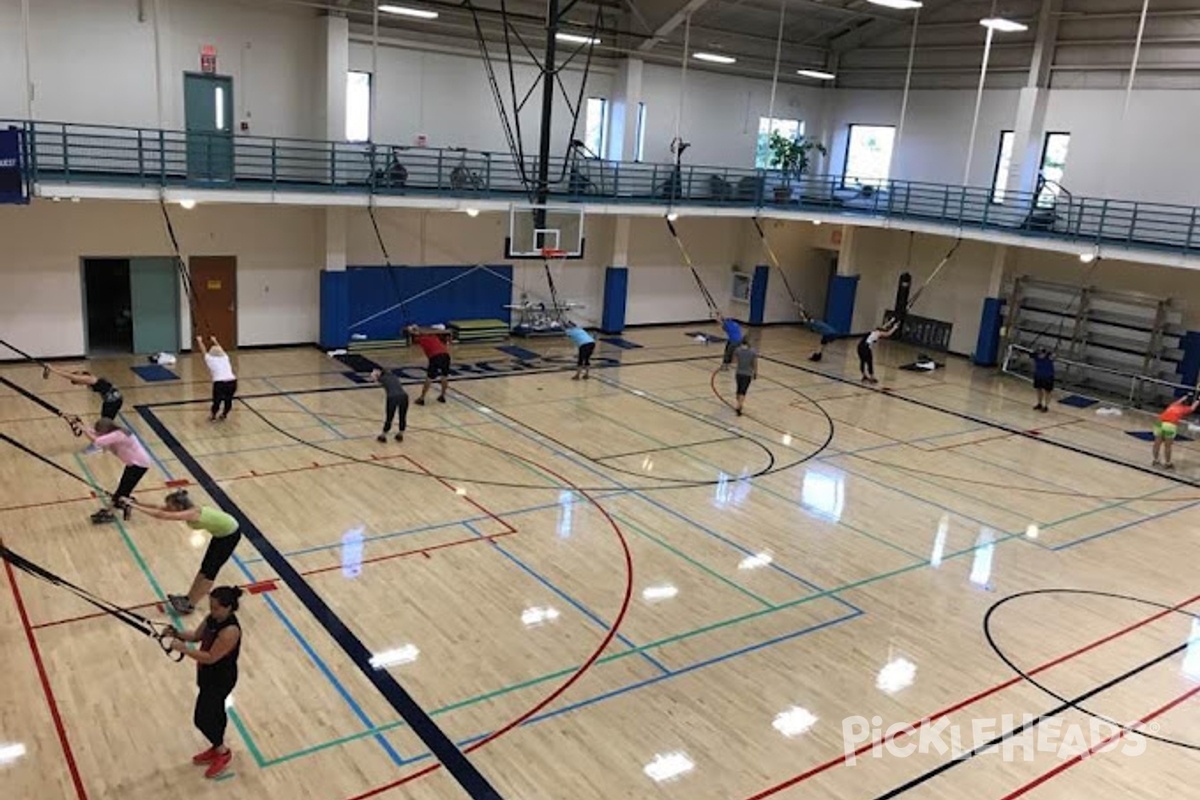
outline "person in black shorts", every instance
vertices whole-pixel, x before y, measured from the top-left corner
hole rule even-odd
[[[1040,348],[1032,354],[1034,372],[1033,381],[1037,394],[1037,403],[1033,410],[1048,412],[1048,403],[1055,386],[1055,370],[1053,354],[1047,348]]]
[[[409,403],[409,398],[401,383],[400,379],[393,373],[377,368],[371,371],[372,378],[384,388],[386,396],[386,415],[382,432],[376,439],[382,443],[386,442],[393,423],[393,419],[397,418],[398,426],[395,439],[398,443],[404,440]]]
[[[123,397],[119,389],[106,379],[96,376],[85,370],[73,371],[60,370],[50,365],[44,365],[45,370],[67,379],[73,384],[87,386],[92,391],[100,395],[102,402],[100,417],[111,420],[115,420],[123,405]]]
[[[195,630],[187,632],[170,627],[165,634],[173,639],[171,649],[197,661],[197,683],[199,690],[193,714],[194,725],[210,743],[210,748],[193,756],[192,764],[206,767],[205,778],[216,778],[228,768],[233,755],[224,740],[228,719],[225,703],[238,681],[238,665],[242,633],[236,614],[243,591],[237,587],[221,586],[213,589],[209,595],[210,612]],[[187,647],[188,642],[199,643],[199,647],[194,649]]]
[[[745,397],[752,381],[757,378],[757,371],[758,355],[756,350],[752,348],[748,337],[743,338],[734,354],[736,365],[735,379],[736,385],[736,416],[742,416]]]
[[[449,334],[441,333],[422,333],[419,327],[414,324],[405,329],[414,343],[421,347],[428,360],[427,375],[420,395],[416,401],[416,405],[424,405],[426,396],[433,380],[440,378],[441,391],[437,401],[445,404],[451,365],[450,353],[445,340],[449,338]]]

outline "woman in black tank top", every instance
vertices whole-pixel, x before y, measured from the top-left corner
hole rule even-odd
[[[209,594],[210,613],[193,632],[181,632],[171,628],[167,634],[175,638],[171,648],[197,661],[197,682],[199,690],[194,712],[194,724],[210,743],[211,747],[193,757],[193,764],[208,766],[204,777],[213,778],[221,774],[229,765],[232,755],[224,740],[227,721],[225,701],[237,683],[241,638],[241,629],[235,613],[242,589],[222,585]],[[195,649],[188,648],[186,642],[197,642],[200,646]]]

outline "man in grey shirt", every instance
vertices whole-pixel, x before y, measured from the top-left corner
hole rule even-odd
[[[741,417],[745,396],[751,383],[757,376],[757,364],[758,354],[747,337],[742,340],[735,352],[736,368],[735,378],[736,382],[736,414]]]
[[[376,439],[380,442],[386,442],[393,423],[394,418],[398,418],[398,431],[395,437],[396,442],[403,442],[409,404],[409,398],[401,383],[400,379],[393,373],[377,368],[371,372],[372,379],[381,385],[385,391],[386,397],[386,417],[382,432]]]

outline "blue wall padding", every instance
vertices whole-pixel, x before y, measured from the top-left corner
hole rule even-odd
[[[628,269],[624,267],[607,267],[605,277],[601,331],[607,334],[618,334],[624,331],[628,288]]]
[[[512,267],[496,265],[483,268],[472,266],[436,266],[414,267],[360,266],[348,267],[348,330],[351,335],[360,334],[371,340],[397,339],[404,325],[415,323],[420,325],[443,324],[453,320],[497,319],[509,323],[512,311],[504,307],[512,303]]]
[[[1183,357],[1179,363],[1180,383],[1190,386],[1196,386],[1200,381],[1200,332],[1194,331],[1188,331],[1180,341],[1180,347],[1183,351]]]
[[[749,325],[760,325],[764,324],[770,270],[768,266],[757,265],[753,274],[750,291],[750,300]]]
[[[320,274],[320,315],[319,342],[322,347],[327,349],[342,348],[346,346],[349,336],[348,298],[349,282],[348,273],[344,271],[330,271],[322,270]]]
[[[991,367],[997,365],[999,358],[999,352],[1003,314],[1004,300],[1000,298],[989,297],[984,299],[981,315],[978,337],[974,357],[974,363],[979,366]]]
[[[829,289],[827,297],[825,321],[836,330],[841,333],[849,333],[851,329],[857,289],[860,275],[833,275],[830,280]]]

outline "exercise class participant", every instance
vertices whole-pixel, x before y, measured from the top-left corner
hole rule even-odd
[[[433,379],[440,377],[441,391],[437,401],[445,404],[451,363],[450,354],[443,337],[448,334],[422,334],[416,324],[408,326],[407,330],[415,343],[420,346],[428,360],[428,364],[426,376],[420,396],[416,401],[416,405],[424,405],[426,396]]]
[[[1037,404],[1033,409],[1044,412],[1048,412],[1048,403],[1055,385],[1055,372],[1054,357],[1048,348],[1039,348],[1032,356],[1034,371],[1033,380],[1037,395]]]
[[[220,570],[232,555],[242,537],[237,519],[231,515],[215,508],[206,506],[196,507],[186,490],[181,489],[167,495],[163,507],[142,505],[131,498],[128,502],[131,507],[157,519],[187,522],[189,529],[207,531],[211,537],[201,563],[200,569],[186,595],[168,594],[168,601],[172,609],[180,615],[191,614],[197,604],[212,588]]]
[[[85,370],[73,371],[60,370],[50,365],[43,365],[46,370],[59,376],[68,379],[72,384],[87,386],[92,391],[100,395],[102,402],[100,417],[115,420],[123,404],[123,397],[119,389],[106,379],[96,376]]]
[[[721,370],[728,369],[733,360],[734,354],[744,337],[743,331],[740,325],[736,320],[730,319],[718,314],[718,320],[721,324],[726,340]]]
[[[211,347],[206,348],[202,337],[197,335],[196,340],[212,378],[212,402],[210,416],[210,421],[225,420],[232,409],[232,403],[237,391],[237,380],[228,355],[223,349],[215,336],[210,336]]]
[[[758,353],[751,345],[749,338],[744,338],[740,344],[735,354],[736,364],[735,380],[736,384],[736,416],[742,416],[745,397],[752,381],[757,378]]]
[[[395,439],[398,443],[404,440],[409,403],[409,398],[401,383],[400,379],[394,374],[377,367],[371,371],[371,378],[381,385],[385,391],[386,399],[386,415],[382,432],[376,439],[382,443],[386,442],[393,423],[393,419],[398,417],[398,425]]]
[[[860,367],[863,382],[872,383],[879,383],[874,374],[874,346],[880,339],[889,338],[895,333],[899,326],[897,320],[890,320],[873,330],[861,339],[857,347],[857,352],[860,362]]]
[[[572,379],[576,380],[589,378],[591,356],[593,355],[596,345],[595,339],[584,329],[571,322],[566,329],[566,334],[577,347],[577,369]]]
[[[1153,460],[1152,466],[1161,466],[1169,470],[1175,469],[1172,460],[1172,446],[1178,432],[1178,424],[1185,417],[1196,412],[1200,405],[1200,397],[1192,397],[1188,396],[1180,399],[1166,408],[1160,415],[1153,428],[1154,438],[1152,449]],[[1160,463],[1160,451],[1163,451],[1163,459]]]
[[[820,362],[823,358],[823,353],[826,345],[836,340],[848,336],[845,334],[841,334],[828,323],[821,321],[810,321],[805,323],[812,331],[821,335],[820,343],[818,349],[810,355],[809,360],[813,362]]]
[[[210,748],[193,756],[192,764],[207,765],[205,778],[215,778],[226,770],[233,756],[224,739],[228,719],[225,705],[238,680],[238,661],[240,653],[241,629],[236,615],[242,590],[231,585],[214,588],[209,595],[209,614],[193,632],[183,632],[170,627],[166,633],[174,638],[170,648],[196,661],[198,693],[193,716],[194,725],[210,743]],[[186,647],[187,642],[200,643],[196,649]]]
[[[111,498],[112,507],[103,508],[92,515],[90,520],[95,524],[104,524],[116,520],[112,508],[120,507],[124,498],[129,498],[151,465],[150,457],[136,436],[122,428],[109,418],[101,418],[96,423],[93,430],[83,430],[84,435],[88,437],[97,448],[106,450],[119,458],[125,466],[118,486]]]

